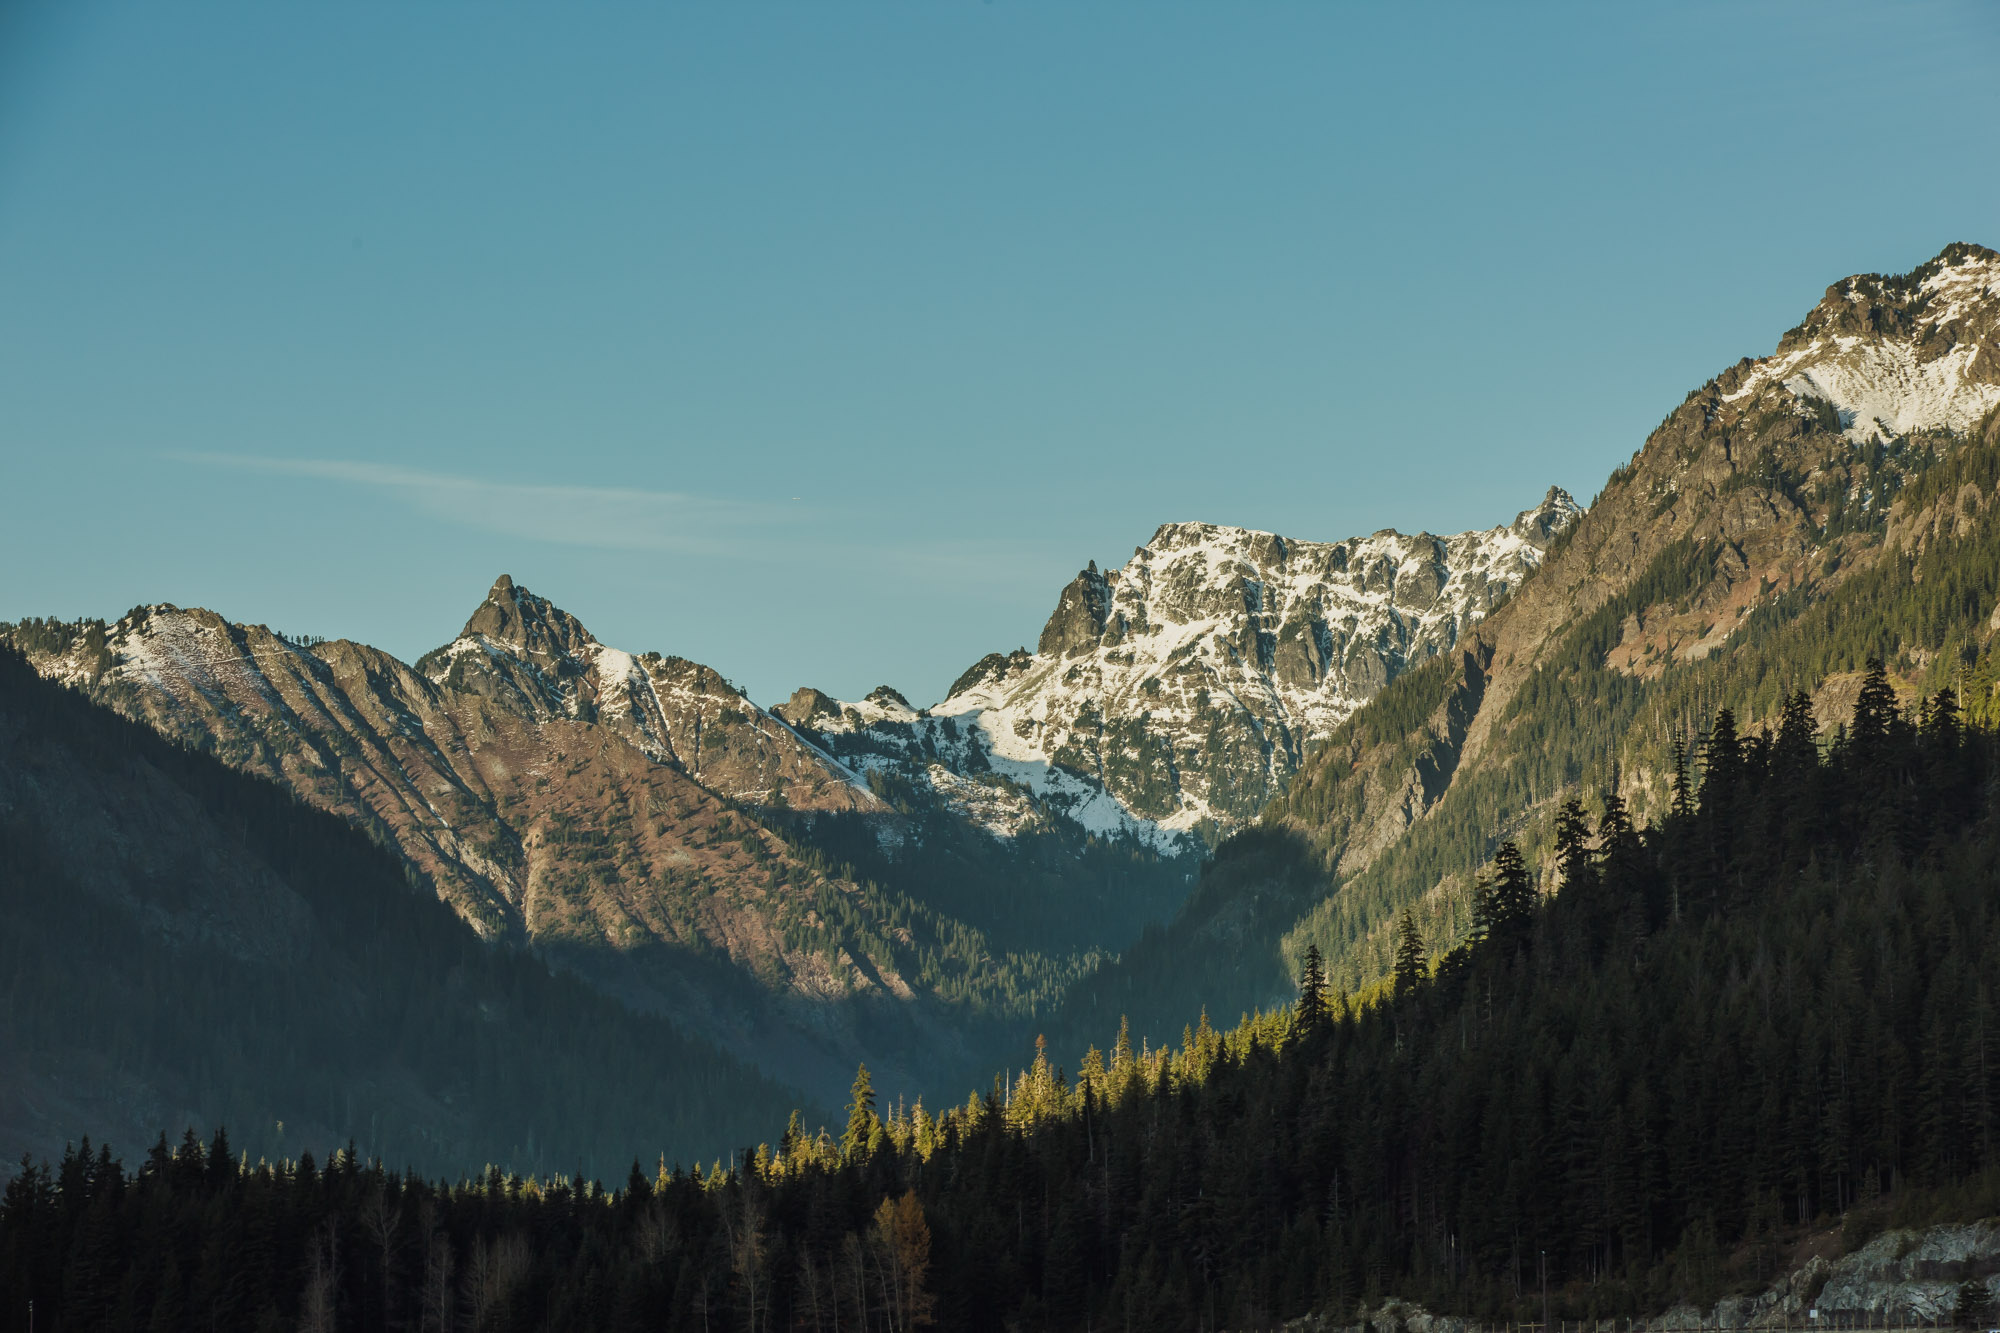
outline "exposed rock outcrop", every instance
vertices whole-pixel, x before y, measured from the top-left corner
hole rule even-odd
[[[1706,1309],[1687,1303],[1644,1317],[1567,1322],[1578,1333],[1699,1333],[1703,1330],[1828,1329],[1953,1328],[1966,1282],[1975,1283],[2000,1310],[2000,1218],[1978,1222],[1885,1232],[1855,1251],[1833,1260],[1816,1255],[1757,1294],[1725,1297]],[[1356,1321],[1313,1315],[1286,1322],[1286,1329],[1324,1333],[1493,1333],[1507,1326],[1434,1313],[1415,1303],[1391,1297]]]
[[[861,705],[819,703],[825,696],[803,691],[779,713],[818,744],[855,768],[885,767],[942,792],[972,774],[1000,774],[1037,799],[1022,808],[1049,811],[1103,834],[1126,834],[1168,849],[1238,827],[1282,791],[1310,747],[1403,671],[1447,650],[1518,586],[1581,511],[1567,493],[1552,487],[1542,501],[1505,526],[1447,537],[1385,531],[1332,544],[1204,523],[1167,523],[1118,570],[1084,569],[1062,592],[1033,653],[989,654],[959,678],[946,699],[919,714],[872,696]]]

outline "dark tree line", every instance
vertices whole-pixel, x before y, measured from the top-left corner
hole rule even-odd
[[[1489,1319],[1527,1308],[1545,1255],[1557,1313],[1575,1318],[1639,1313],[1768,1279],[1799,1228],[1973,1215],[2000,1209],[2000,1014],[1989,979],[2000,956],[2000,845],[1992,787],[2000,740],[1963,727],[1948,694],[1905,713],[1875,665],[1851,720],[1823,748],[1804,695],[1791,696],[1777,730],[1744,737],[1722,713],[1681,774],[1671,816],[1635,831],[1616,792],[1562,812],[1558,894],[1540,898],[1519,851],[1505,847],[1480,892],[1476,938],[1431,960],[1412,921],[1397,990],[1365,1010],[1324,988],[1311,955],[1299,1003],[1218,1033],[1203,1017],[1173,1048],[1092,1050],[1068,1075],[1042,1049],[1019,1079],[945,1110],[879,1105],[863,1071],[841,1135],[801,1129],[708,1169],[634,1169],[619,1190],[499,1174],[446,1187],[340,1158],[252,1167],[191,1137],[131,1171],[84,1149],[17,1178],[0,1209],[0,1327],[16,1328],[32,1295],[47,1329],[171,1327],[540,1328],[1195,1328],[1265,1323],[1318,1308],[1344,1313],[1389,1293]]]

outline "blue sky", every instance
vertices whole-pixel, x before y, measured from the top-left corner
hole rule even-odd
[[[1990,4],[1569,6],[1037,5],[998,1],[913,5],[16,5],[0,21],[0,616],[102,614],[159,599],[415,655],[449,638],[500,571],[572,609],[608,643],[706,660],[768,704],[806,683],[849,697],[885,681],[925,704],[979,654],[1032,643],[1063,582],[1088,560],[1117,565],[1164,520],[1209,519],[1327,540],[1388,526],[1446,532],[1504,521],[1555,481],[1587,498],[1685,392],[1739,356],[1760,354],[1846,273],[1907,270],[1955,239],[2000,244],[2000,8]]]

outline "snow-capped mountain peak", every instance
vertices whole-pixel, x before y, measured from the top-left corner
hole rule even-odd
[[[1907,276],[1858,275],[1834,284],[1807,318],[1787,335],[1772,356],[1742,363],[1723,377],[1723,402],[1733,403],[1781,390],[1794,409],[1808,415],[1830,408],[1847,438],[1858,445],[1931,430],[1967,431],[2000,405],[2000,254],[1976,245],[1955,244]]]
[[[879,691],[863,704],[844,704],[806,689],[776,712],[854,767],[892,767],[935,786],[980,775],[997,776],[1097,832],[1130,832],[1157,844],[1242,823],[1280,790],[1306,752],[1399,672],[1453,646],[1461,635],[1537,565],[1549,544],[1582,512],[1567,492],[1552,487],[1542,501],[1501,527],[1443,537],[1387,531],[1334,543],[1295,540],[1267,532],[1202,522],[1167,522],[1118,570],[1084,569],[1064,588],[1033,653],[989,654],[957,680],[946,699],[923,712],[884,705]]]

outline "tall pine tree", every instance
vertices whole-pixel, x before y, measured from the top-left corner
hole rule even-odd
[[[851,1162],[862,1160],[867,1156],[879,1121],[876,1111],[876,1100],[871,1077],[864,1064],[857,1067],[857,1075],[851,1089],[847,1126],[842,1138],[841,1146],[844,1159]]]
[[[1413,994],[1425,979],[1425,952],[1423,939],[1411,911],[1406,907],[1398,922],[1393,972],[1395,993],[1399,1000]]]
[[[1308,944],[1299,981],[1299,995],[1294,1009],[1293,1024],[1295,1032],[1301,1036],[1309,1036],[1323,1029],[1327,1021],[1326,988],[1322,956],[1316,944]],[[1125,1029],[1121,1024],[1121,1041],[1128,1041]]]

